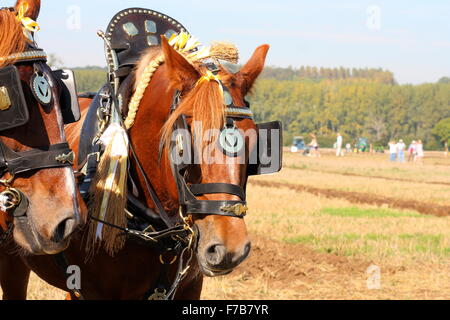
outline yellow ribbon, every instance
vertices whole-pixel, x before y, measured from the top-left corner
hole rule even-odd
[[[28,31],[32,32],[36,32],[40,30],[40,28],[37,22],[30,18],[25,16],[29,8],[29,4],[26,2],[22,2],[22,3],[18,11],[17,18],[18,21],[22,23],[23,27]]]
[[[198,80],[197,84],[200,84],[206,81],[217,81],[220,85],[220,80],[218,76],[214,75],[209,69],[207,72],[207,73]]]

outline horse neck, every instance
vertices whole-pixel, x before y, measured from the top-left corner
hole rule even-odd
[[[165,75],[165,65],[161,65],[156,72],[146,90],[138,111],[134,126],[130,131],[130,140],[135,149],[138,158],[149,180],[156,192],[160,201],[168,212],[175,211],[178,207],[178,194],[176,185],[169,160],[165,153],[159,160],[160,138],[160,131],[169,116],[174,90],[168,90],[169,85],[169,80]],[[133,170],[138,178],[138,185],[141,191],[145,196],[145,201],[149,207],[154,208],[155,206],[145,186],[145,180],[136,168],[135,164],[132,160],[131,165]]]

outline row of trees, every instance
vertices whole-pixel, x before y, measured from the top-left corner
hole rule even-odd
[[[385,146],[392,139],[402,139],[406,141],[421,139],[427,149],[442,149],[446,139],[450,139],[449,126],[445,120],[450,117],[450,84],[445,78],[437,83],[417,85],[397,85],[391,72],[378,69],[333,69],[304,67],[296,70],[291,68],[267,68],[257,84],[253,94],[249,97],[257,121],[282,120],[284,127],[286,144],[291,144],[293,136],[315,133],[323,147],[331,147],[336,137],[336,133],[340,132],[348,142],[356,142],[359,137],[365,137],[376,146]],[[98,68],[75,69],[79,91],[97,91],[106,81],[106,70]],[[321,78],[322,76],[339,71],[337,76]],[[386,81],[380,79],[386,76]]]
[[[366,68],[363,69],[359,68],[346,68],[342,67],[338,68],[329,68],[306,66],[302,66],[297,69],[291,67],[287,68],[267,67],[261,76],[261,79],[265,79],[288,80],[292,81],[309,79],[313,81],[330,80],[364,79],[371,80],[381,83],[390,84],[395,84],[394,76],[392,72],[380,69]]]
[[[391,85],[363,79],[341,80],[324,80],[319,82],[303,81],[280,81],[273,79],[264,79],[259,82],[254,94],[251,98],[253,108],[259,121],[270,119],[280,119],[284,125],[288,144],[293,136],[311,133],[317,134],[323,145],[329,147],[335,139],[336,133],[340,132],[347,141],[356,141],[358,137],[366,137],[375,145],[386,145],[391,139],[415,140],[420,139],[424,141],[428,149],[441,149],[441,138],[433,130],[440,121],[450,117],[450,84],[443,83],[416,85]]]

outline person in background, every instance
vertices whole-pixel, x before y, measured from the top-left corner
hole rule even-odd
[[[402,162],[401,163],[405,162],[405,150],[406,146],[402,139],[401,138],[397,144],[397,150],[398,158],[398,162]]]
[[[346,145],[346,151],[348,154],[351,153],[352,149],[351,151],[351,145],[352,144],[348,143]]]
[[[390,143],[389,141],[389,149],[390,157],[390,161],[394,162],[396,161],[397,153],[397,143],[396,145],[395,141],[391,141]]]
[[[424,153],[423,144],[421,140],[418,140],[416,146],[416,155],[415,162],[421,164],[423,163]]]
[[[343,144],[343,138],[340,133],[337,134],[336,147],[336,155],[337,157],[344,156],[344,153],[342,148]]]
[[[311,137],[311,141],[309,145],[311,149],[311,156],[318,157],[320,157],[319,146],[317,139],[317,137],[313,134],[311,134],[310,137]]]
[[[408,162],[410,162],[415,161],[416,147],[416,142],[414,139],[409,146],[408,149]]]

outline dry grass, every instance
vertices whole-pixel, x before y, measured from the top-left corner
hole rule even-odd
[[[376,156],[372,158],[366,155],[353,155],[349,157],[336,159],[332,156],[324,156],[320,158],[303,157],[287,153],[285,158],[286,168],[279,174],[272,176],[261,177],[260,180],[304,185],[338,190],[367,193],[406,200],[410,199],[419,201],[445,205],[450,204],[450,167],[429,165],[393,164],[387,161],[384,157]],[[371,176],[384,176],[391,179],[413,180],[418,182],[388,180],[376,178]],[[345,176],[346,172],[362,175],[363,176]],[[429,182],[441,182],[449,185],[430,184]]]
[[[289,152],[285,152],[284,157],[284,167],[289,169],[293,167],[310,171],[314,171],[348,174],[356,174],[368,177],[381,177],[403,179],[420,182],[441,182],[450,184],[450,157],[445,157],[440,153],[432,154],[425,157],[422,165],[411,163],[400,163],[388,161],[388,156],[383,154],[351,154],[341,158],[337,158],[329,151],[323,153],[324,157],[318,158],[306,157],[299,154],[293,154]]]
[[[352,203],[344,199],[329,198],[284,188],[261,187],[251,183],[249,187],[249,205],[251,210],[246,220],[253,243],[253,248],[250,258],[232,274],[224,277],[205,280],[202,299],[450,299],[450,217],[425,216],[412,211],[397,210],[369,205]],[[391,164],[383,157],[356,156],[340,159],[329,156],[316,159],[287,155],[286,163],[303,169],[286,169],[278,175],[255,178],[251,181],[264,180],[306,184],[319,188],[340,188],[345,190],[360,191],[409,199],[417,199],[429,203],[450,204],[450,188],[442,185],[431,185],[422,182],[438,181],[446,183],[450,181],[447,159],[436,158],[437,164],[427,164],[420,166]],[[33,276],[29,292],[30,299],[64,299],[64,292],[49,287]],[[366,269],[373,264],[381,268],[381,290],[368,290]],[[348,169],[360,175],[386,175],[399,179],[415,179],[417,183],[358,177],[326,172],[346,173]]]

